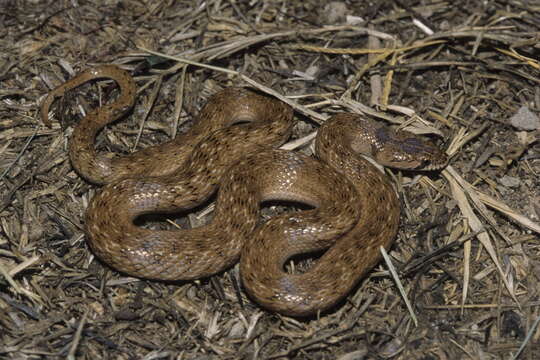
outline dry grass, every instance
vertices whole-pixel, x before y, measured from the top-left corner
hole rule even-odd
[[[536,1],[516,0],[433,2],[398,0],[374,2],[372,7],[350,0],[341,16],[333,18],[314,0],[300,2],[231,0],[189,1],[2,1],[0,8],[0,358],[229,359],[384,359],[536,359],[540,357],[540,224],[540,150],[538,125],[526,128],[510,120],[524,107],[537,117],[540,110],[540,7]],[[238,287],[236,269],[207,280],[177,284],[164,284],[125,277],[96,260],[85,244],[82,219],[86,205],[96,190],[73,172],[65,152],[70,130],[84,111],[111,95],[89,84],[55,108],[62,124],[47,129],[38,120],[38,107],[43,95],[78,71],[99,63],[117,63],[134,72],[141,92],[133,115],[105,131],[99,138],[100,148],[124,153],[166,140],[189,127],[191,119],[210,94],[230,85],[250,85],[279,97],[294,107],[299,121],[293,140],[286,147],[307,150],[316,129],[331,113],[344,110],[365,113],[417,133],[432,134],[444,142],[453,160],[445,172],[428,176],[392,172],[402,195],[403,213],[400,234],[385,263],[374,269],[344,304],[320,318],[297,320],[262,311]],[[205,220],[209,209],[188,218],[190,224]]]

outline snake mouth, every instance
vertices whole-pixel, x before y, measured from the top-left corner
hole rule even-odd
[[[443,152],[437,157],[436,161],[432,160],[423,159],[422,161],[421,168],[418,170],[429,171],[435,171],[440,170],[442,169],[448,165],[449,159],[447,155]]]

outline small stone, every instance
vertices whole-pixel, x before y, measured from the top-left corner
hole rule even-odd
[[[348,25],[355,26],[363,24],[365,21],[365,19],[361,17],[352,15],[347,15],[346,18],[346,24]]]
[[[346,354],[337,359],[339,360],[361,360],[365,359],[368,354],[368,350],[366,349],[362,349],[360,350],[354,351]]]
[[[234,323],[229,331],[229,337],[234,338],[241,338],[241,336],[245,333],[245,329],[243,324],[241,322],[237,322],[235,323]]]
[[[321,21],[326,24],[336,24],[345,22],[347,12],[348,12],[347,6],[344,2],[336,1],[332,1],[324,6],[323,11],[320,15]]]
[[[501,184],[506,187],[513,188],[519,187],[521,183],[521,180],[518,178],[506,175],[499,179],[500,184]]]
[[[308,75],[314,77],[318,74],[320,70],[319,66],[315,65],[311,65],[313,66],[308,67],[305,72]]]
[[[540,129],[540,118],[534,113],[526,106],[522,106],[510,119],[510,123],[515,127],[522,130],[535,130]]]
[[[447,20],[442,20],[439,25],[439,29],[442,31],[446,31],[450,29],[451,27],[451,25],[449,21]]]

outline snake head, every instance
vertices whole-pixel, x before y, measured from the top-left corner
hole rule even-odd
[[[431,142],[423,139],[411,133],[403,131],[395,132],[385,127],[377,130],[376,135],[379,146],[373,149],[373,155],[376,161],[385,166],[401,169],[406,169],[422,171],[429,171],[441,169],[447,165],[448,161],[448,157],[441,149]]]

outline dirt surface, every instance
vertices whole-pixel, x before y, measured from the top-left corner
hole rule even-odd
[[[20,1],[0,0],[0,338],[0,359],[17,359],[371,359],[540,359],[540,179],[540,62],[540,2],[527,0],[330,2],[257,0],[163,1]],[[70,166],[67,149],[70,133],[85,112],[116,95],[115,85],[105,82],[83,85],[55,104],[52,129],[44,126],[39,119],[39,105],[46,93],[85,68],[113,62],[133,72],[139,88],[138,100],[132,114],[99,134],[97,148],[123,154],[168,140],[187,129],[207,97],[225,86],[250,86],[279,95],[293,105],[298,122],[292,140],[299,151],[310,153],[309,135],[331,114],[342,110],[360,113],[430,136],[447,149],[451,163],[442,173],[422,174],[389,170],[401,196],[403,212],[400,231],[387,262],[382,261],[336,309],[309,319],[293,319],[265,311],[250,300],[239,284],[238,268],[200,281],[170,284],[136,279],[114,271],[94,257],[85,241],[83,216],[88,202],[99,188],[84,181]],[[165,219],[172,225],[193,226],[211,219],[211,209],[202,208],[192,215]],[[157,228],[166,226],[161,218],[144,225]],[[274,204],[265,210],[269,215],[282,209]],[[393,277],[389,270],[390,262],[397,272]]]

